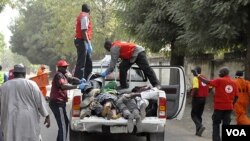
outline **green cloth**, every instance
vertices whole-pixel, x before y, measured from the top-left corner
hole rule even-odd
[[[102,93],[106,93],[115,94],[117,93],[116,88],[117,90],[117,85],[116,81],[111,81],[107,83],[102,89]]]

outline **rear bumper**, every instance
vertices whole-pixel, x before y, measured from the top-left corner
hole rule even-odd
[[[113,133],[128,133],[127,126],[127,120],[123,118],[121,118],[113,120],[107,120],[103,118],[99,117],[87,117],[83,119],[72,117],[70,122],[71,130],[75,131],[79,131],[92,133],[97,132],[102,133],[106,132]],[[156,117],[146,117],[142,122],[142,132],[151,133],[160,133],[165,131],[165,129],[166,119],[160,119]],[[135,120],[134,123],[136,126]]]

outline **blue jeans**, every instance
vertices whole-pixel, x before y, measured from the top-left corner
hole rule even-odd
[[[54,115],[58,126],[58,130],[57,141],[66,141],[67,137],[68,130],[68,126],[69,122],[66,111],[66,103],[62,104],[64,103],[58,103],[51,101],[49,105]]]

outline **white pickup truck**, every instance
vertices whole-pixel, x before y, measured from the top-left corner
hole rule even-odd
[[[148,109],[151,105],[156,107],[154,112],[152,112],[156,114],[147,115],[145,119],[142,120],[142,132],[140,133],[132,132],[134,133],[128,133],[127,126],[127,120],[123,118],[115,119],[108,120],[104,118],[95,116],[87,117],[80,119],[80,107],[82,95],[80,90],[74,90],[72,102],[72,106],[70,114],[70,141],[83,141],[86,135],[92,134],[96,135],[101,134],[109,135],[118,134],[126,134],[142,136],[146,136],[147,141],[164,141],[165,134],[165,130],[168,130],[166,123],[167,120],[175,119],[180,120],[182,117],[184,112],[186,101],[186,83],[184,69],[181,67],[165,66],[161,66],[151,66],[155,72],[160,82],[162,87],[163,93],[159,93],[158,100],[153,102],[153,104],[149,104]],[[150,85],[148,80],[143,73],[137,66],[131,68],[128,72],[129,90],[137,86],[141,86]],[[106,77],[104,83],[111,81],[119,81],[119,72],[117,70],[112,73]],[[94,66],[93,72],[100,72],[105,70],[105,67],[101,66]]]

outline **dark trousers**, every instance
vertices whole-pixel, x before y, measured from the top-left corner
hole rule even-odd
[[[135,62],[138,66],[144,73],[145,75],[149,80],[152,86],[154,87],[160,84],[159,80],[157,78],[155,73],[151,67],[150,68],[149,63],[146,56],[146,54],[143,50],[143,52],[139,53],[135,61]],[[119,66],[120,76],[120,85],[122,86],[126,86],[127,84],[127,72],[129,68],[134,64],[129,61],[131,60],[122,60],[122,61]]]
[[[74,41],[75,47],[76,45],[77,53],[77,58],[75,70],[74,77],[76,77],[80,79],[85,78],[86,80],[92,71],[92,61],[91,56],[88,52],[87,54],[87,47],[85,47],[84,41],[85,40],[81,39],[76,38]]]
[[[212,116],[213,124],[212,140],[215,141],[221,141],[220,132],[221,132],[220,129],[220,125],[222,121],[222,125],[229,125],[231,121],[231,116],[232,110],[214,110],[214,112]]]
[[[199,129],[203,126],[202,123],[202,116],[204,109],[206,101],[206,98],[204,97],[194,97],[192,98],[192,102],[191,117],[192,119],[195,124],[196,128],[196,133],[197,133]]]
[[[66,111],[66,104],[64,104],[58,103],[52,102],[51,101],[49,105],[55,117],[58,127],[58,131],[57,140],[55,141],[66,141],[67,137],[68,130],[68,126],[69,122]]]

